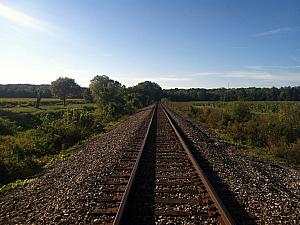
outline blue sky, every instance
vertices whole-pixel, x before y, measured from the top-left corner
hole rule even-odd
[[[49,83],[60,76],[73,77],[81,86],[88,86],[91,79],[96,75],[105,74],[128,86],[147,80],[158,82],[163,88],[216,87],[247,87],[296,86],[300,85],[300,0],[294,0],[223,0],[180,0],[136,0],[132,1],[118,0],[111,1],[91,0],[0,0],[0,83]]]

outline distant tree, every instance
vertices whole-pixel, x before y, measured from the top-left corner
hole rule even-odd
[[[198,88],[184,89],[177,89],[179,88],[164,90],[163,96],[174,101],[226,101],[224,100],[233,101],[239,100],[246,101],[274,101],[278,100],[285,101],[300,101],[300,87],[298,86],[296,87],[282,87],[279,89],[274,87],[270,88],[258,88],[254,87],[244,88],[235,88],[227,89],[223,88],[211,89],[202,89]]]
[[[126,103],[124,99],[126,92],[125,86],[121,85],[122,84],[117,81],[115,81],[109,78],[108,76],[104,75],[97,75],[91,80],[90,89],[93,97],[98,105],[100,110],[105,117],[115,117],[119,115],[123,114],[126,109],[125,107]]]
[[[36,91],[37,89],[41,89],[43,92],[43,97],[49,98],[52,97],[51,90],[50,92],[49,86],[51,85],[42,85],[22,84],[11,84],[1,85],[0,83],[0,98],[36,98]]]
[[[78,95],[81,90],[79,85],[76,82],[75,84],[75,80],[70,78],[65,77],[61,77],[56,80],[52,82],[51,83],[50,89],[54,96],[58,97],[63,100],[63,105],[66,106],[66,100],[68,97],[72,97]]]
[[[139,97],[142,104],[144,106],[148,105],[156,101],[159,101],[162,97],[163,93],[162,89],[157,83],[148,81],[144,81],[146,82],[142,82],[133,87],[133,92],[136,93],[135,97]]]
[[[35,108],[39,108],[40,106],[40,104],[42,96],[42,90],[38,88],[36,91],[36,99]]]
[[[85,102],[89,103],[93,102],[93,98],[90,88],[85,88],[83,92],[83,97],[85,101]]]

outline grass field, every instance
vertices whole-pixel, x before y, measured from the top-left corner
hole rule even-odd
[[[250,110],[254,113],[271,113],[278,112],[284,107],[290,107],[299,106],[300,102],[294,101],[275,101],[277,102],[271,101],[244,101],[243,103],[247,104]],[[235,103],[233,102],[216,102],[209,101],[205,102],[190,102],[188,103],[186,102],[182,104],[192,104],[190,105],[197,107],[202,108],[213,107],[211,108],[219,107],[217,108],[229,106]]]
[[[21,107],[34,106],[36,101],[36,99],[34,98],[0,98],[0,108],[4,108]],[[41,101],[41,106],[59,105],[63,105],[63,101],[57,98],[42,98]],[[84,99],[67,99],[67,104],[83,104],[85,103]]]
[[[300,102],[272,102],[268,101],[264,102],[249,101],[241,102],[172,102],[170,101],[166,103],[172,108],[179,111],[185,115],[202,124],[207,127],[212,129],[219,133],[221,137],[230,143],[244,147],[252,153],[261,156],[290,162],[296,164],[300,164]]]
[[[20,179],[27,179],[32,177],[38,173],[63,151],[79,143],[100,132],[104,132],[107,126],[112,126],[99,120],[96,114],[96,104],[85,103],[83,99],[72,99],[68,100],[68,105],[64,107],[61,100],[57,99],[42,99],[40,108],[34,108],[35,99],[29,98],[2,98],[0,101],[0,186]]]

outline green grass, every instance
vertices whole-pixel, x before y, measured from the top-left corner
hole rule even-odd
[[[256,114],[265,113],[270,113],[279,112],[280,108],[283,106],[299,106],[300,102],[298,101],[243,101],[243,103],[247,104],[250,108],[253,114],[254,113],[258,113]],[[195,108],[220,108],[229,106],[229,107],[237,101],[231,101],[227,102],[221,101],[192,101],[190,102],[176,102],[177,105],[183,107],[191,107],[191,106]]]
[[[193,120],[202,124],[218,133],[222,139],[229,143],[242,148],[250,154],[269,159],[285,161],[291,164],[300,164],[300,103],[289,101],[285,102],[281,101],[275,102],[267,101],[219,102],[209,102],[166,102],[170,107],[179,111]]]
[[[18,103],[22,103],[35,102],[36,100],[36,98],[0,98],[0,103],[13,103],[17,102]],[[41,101],[41,103],[63,103],[61,102],[63,101],[58,98],[42,98]],[[68,99],[66,100],[73,103],[75,102],[80,103],[84,103],[84,99]]]
[[[35,180],[35,178],[30,179],[18,180],[17,180],[13,182],[6,185],[1,186],[0,189],[0,193],[2,193],[13,190],[14,189],[27,186],[29,184]]]
[[[82,140],[81,140],[74,145],[66,149],[60,151],[59,153],[55,154],[48,154],[41,157],[35,158],[34,159],[41,168],[41,171],[44,171],[52,167],[56,162],[68,160],[69,158],[73,157],[74,150],[87,143],[104,134],[102,133],[104,132],[108,132],[118,126],[120,122],[124,121],[129,116],[124,116],[115,121],[106,123],[101,133],[95,133],[87,138]],[[38,173],[33,175],[34,176],[25,177],[28,179],[19,179],[17,180],[1,186],[1,183],[0,186],[0,193],[3,193],[17,188],[24,187],[29,184],[36,179],[36,178],[40,173],[39,171]],[[90,106],[94,106],[93,104],[89,104]]]
[[[0,109],[4,108],[8,108],[21,107],[21,108],[26,107],[33,107],[35,106],[36,98],[0,98]],[[61,100],[58,98],[42,98],[40,104],[41,108],[47,106],[62,106],[63,104],[62,100]],[[78,104],[83,104],[85,103],[84,99],[67,99],[67,104],[71,105]]]
[[[88,103],[84,104],[70,104],[65,107],[62,105],[53,105],[41,106],[40,108],[36,108],[32,106],[24,106],[6,107],[0,107],[1,110],[3,110],[15,113],[37,113],[45,111],[54,111],[72,109],[76,108],[89,107],[96,107],[95,104],[91,103]]]

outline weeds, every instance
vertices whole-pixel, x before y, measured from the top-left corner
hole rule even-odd
[[[203,103],[199,102],[188,103],[168,102],[169,106],[184,113],[195,120],[205,124],[209,127],[218,131],[224,137],[232,143],[247,146],[258,151],[264,152],[268,155],[271,155],[275,158],[279,158],[295,164],[300,164],[300,107],[299,103],[291,102],[257,102],[230,102],[226,103],[218,102],[207,102]]]

